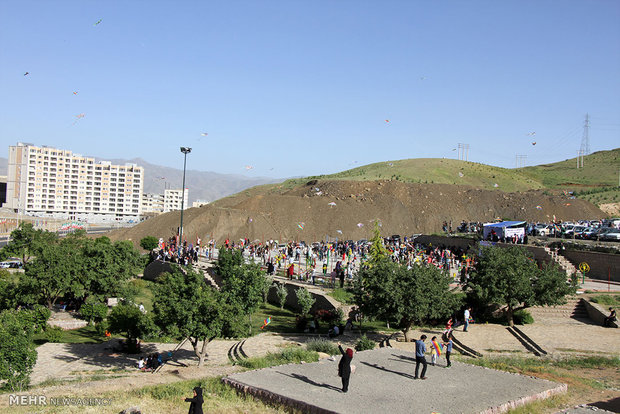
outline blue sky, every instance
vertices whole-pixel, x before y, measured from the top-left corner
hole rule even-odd
[[[181,146],[191,146],[187,169],[272,177],[283,177],[332,173],[368,163],[407,158],[439,157],[455,158],[457,142],[470,144],[469,160],[514,168],[516,154],[526,154],[528,166],[575,157],[581,142],[585,113],[591,116],[590,143],[592,152],[620,147],[620,2],[614,0],[550,1],[293,1],[58,1],[0,0],[0,156],[7,157],[8,147],[18,141],[53,146],[107,159],[140,157],[151,163],[182,168]]]

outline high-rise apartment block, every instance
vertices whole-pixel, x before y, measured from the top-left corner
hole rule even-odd
[[[24,214],[42,217],[53,217],[92,222],[137,222],[140,218],[142,207],[141,201],[143,192],[144,172],[143,168],[134,164],[114,165],[106,161],[96,162],[94,158],[84,157],[71,151],[23,143],[9,147],[8,173],[6,202],[3,206]]]

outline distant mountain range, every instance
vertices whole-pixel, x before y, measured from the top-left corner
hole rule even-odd
[[[263,177],[250,177],[234,174],[221,174],[213,172],[192,170],[186,170],[186,187],[189,191],[188,200],[190,204],[194,201],[198,200],[213,201],[258,185],[280,182],[284,179],[275,179]],[[152,164],[140,158],[128,159],[106,159],[114,164],[124,165],[126,163],[133,163],[143,167],[145,171],[144,188],[144,193],[163,193],[165,188],[180,189],[182,186],[183,170]],[[7,169],[8,159],[0,157],[0,175],[7,175]]]

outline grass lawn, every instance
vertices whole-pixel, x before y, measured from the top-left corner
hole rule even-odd
[[[600,295],[593,296],[589,299],[593,302],[601,305],[610,306],[620,306],[620,295],[618,294],[602,294]]]
[[[343,304],[351,305],[355,304],[354,300],[354,296],[351,288],[347,288],[341,289],[342,288],[337,288],[332,290],[328,290],[328,294],[332,297],[339,302]]]
[[[136,290],[136,294],[134,302],[138,304],[142,303],[148,312],[152,312],[153,308],[153,300],[154,298],[152,286],[156,283],[154,282],[142,279],[135,279],[130,282]]]
[[[254,334],[262,332],[295,333],[301,332],[296,327],[296,314],[286,308],[282,309],[269,303],[263,303],[259,310],[252,315],[252,333]],[[267,317],[271,318],[270,324],[262,330],[260,328]]]

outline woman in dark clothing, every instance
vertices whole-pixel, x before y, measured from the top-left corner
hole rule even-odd
[[[349,347],[345,352],[343,349],[339,341],[338,346],[342,356],[338,366],[338,375],[341,377],[343,386],[342,390],[345,394],[348,390],[348,388],[351,371],[351,361],[353,357],[353,350]]]
[[[194,393],[194,398],[185,398],[184,401],[191,403],[189,409],[189,414],[203,414],[202,403],[203,405],[203,398],[202,393],[203,391],[201,387],[196,387],[193,389]]]

